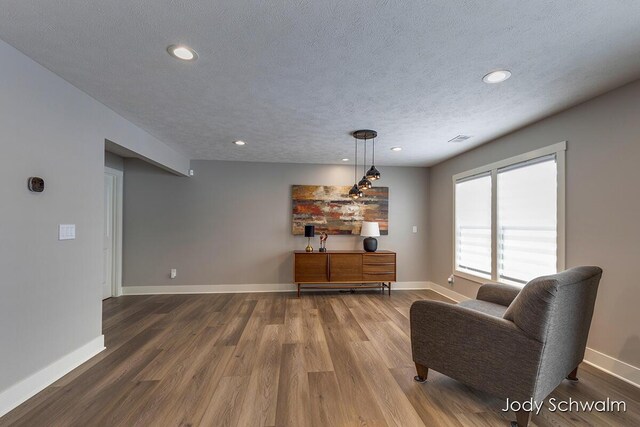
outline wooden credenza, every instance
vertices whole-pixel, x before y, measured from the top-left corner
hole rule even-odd
[[[377,288],[383,290],[387,286],[390,296],[391,290],[391,283],[396,281],[396,253],[391,251],[366,252],[362,250],[347,251],[343,250],[316,252],[294,251],[294,280],[298,288],[298,297],[302,288],[311,289]]]

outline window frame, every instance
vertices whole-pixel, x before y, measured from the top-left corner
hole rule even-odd
[[[566,208],[565,169],[567,142],[564,141],[544,147],[457,174],[452,175],[453,197],[453,226],[452,233],[453,239],[452,252],[452,270],[454,276],[478,283],[505,283],[498,280],[498,257],[497,190],[497,178],[498,170],[546,156],[555,155],[557,168],[557,258],[556,267],[557,271],[565,270],[566,249],[565,212]],[[456,183],[461,180],[488,173],[491,177],[491,280],[465,271],[457,270],[456,261],[457,252],[456,225]]]

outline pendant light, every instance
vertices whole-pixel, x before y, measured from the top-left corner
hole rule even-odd
[[[371,181],[367,179],[366,173],[366,154],[367,140],[365,136],[364,143],[364,147],[363,168],[363,175],[362,179],[358,182],[358,188],[361,190],[365,190],[369,189],[373,186],[372,185]],[[356,139],[356,143],[357,145],[357,141]]]
[[[366,178],[371,181],[373,181],[377,180],[381,178],[381,174],[380,173],[375,166],[375,136],[373,136],[372,153],[373,151],[372,158],[372,165],[366,174]],[[366,158],[365,156],[365,160],[366,162]]]
[[[358,188],[357,177],[357,141],[356,139],[355,148],[355,158],[354,156],[355,161],[354,166],[354,182],[355,182],[353,186],[350,190],[348,194],[348,196],[354,200],[356,200],[362,197],[363,197],[363,195],[362,191]]]

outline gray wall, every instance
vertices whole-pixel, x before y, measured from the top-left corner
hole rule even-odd
[[[113,153],[105,151],[105,166],[116,170],[123,171],[124,171],[124,159],[121,157]]]
[[[569,141],[566,156],[566,199],[566,266],[597,265],[604,269],[588,345],[595,350],[640,367],[640,292],[639,279],[640,203],[639,193],[640,177],[640,82],[636,82],[577,106],[431,168],[429,187],[430,202],[429,213],[429,263],[430,281],[447,286],[447,278],[452,272],[452,205],[452,175],[464,171],[564,140]],[[457,277],[453,290],[473,298],[479,285]]]
[[[126,159],[124,193],[124,261],[123,286],[166,285],[269,284],[292,283],[292,250],[305,248],[306,238],[291,235],[291,184],[347,185],[353,181],[353,168],[346,166],[206,161],[192,161],[195,177],[180,178],[134,159]],[[380,167],[383,176],[378,185],[390,187],[390,204],[389,235],[379,237],[379,248],[398,251],[398,281],[427,281],[427,168]],[[360,249],[362,238],[354,236],[330,236],[327,245],[329,249]],[[173,280],[168,277],[170,268],[178,268],[178,277]],[[418,226],[418,233],[412,233],[412,225]],[[314,238],[314,246],[318,248],[318,239]]]
[[[101,300],[104,148],[106,138],[133,149],[139,148],[158,162],[168,161],[167,168],[187,172],[189,163],[187,159],[5,43],[0,41],[0,186],[0,263],[2,295],[0,299],[0,393],[22,380],[101,335]],[[62,223],[72,223],[77,225],[77,240],[57,241],[57,226]],[[46,191],[39,194],[27,191],[27,177],[36,175],[46,179]]]

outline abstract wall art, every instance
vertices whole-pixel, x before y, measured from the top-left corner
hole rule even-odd
[[[378,222],[381,235],[388,235],[388,219],[389,191],[388,187],[374,187],[366,191],[364,197],[355,201],[348,197],[350,186],[334,186],[292,185],[292,234],[297,235],[304,235],[304,225],[314,225],[316,233],[324,232],[330,235],[359,235],[362,221]]]

